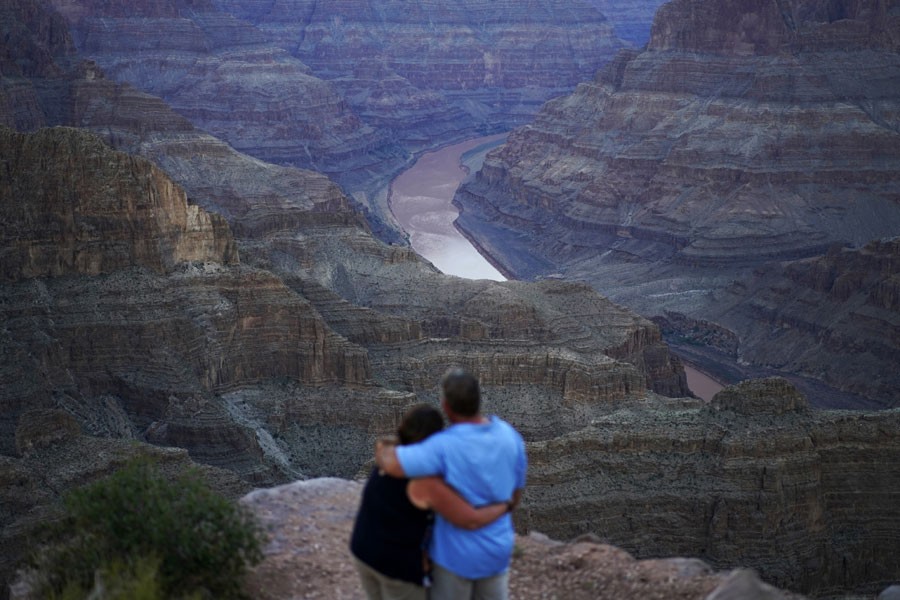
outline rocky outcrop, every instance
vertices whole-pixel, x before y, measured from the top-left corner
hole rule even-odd
[[[0,307],[4,324],[0,378],[4,382],[1,448],[9,453],[18,416],[30,407],[61,407],[82,418],[95,434],[130,437],[187,448],[201,461],[230,468],[252,481],[272,481],[298,469],[285,462],[274,462],[253,428],[231,416],[219,394],[282,378],[306,385],[336,384],[370,387],[370,366],[364,350],[333,333],[310,305],[270,273],[238,266],[234,240],[223,220],[185,202],[184,192],[148,162],[112,151],[91,135],[58,127],[31,135],[3,132],[0,155],[13,173],[1,198],[4,214],[2,229],[5,283],[0,289]]]
[[[46,130],[31,136],[0,128],[0,155],[4,156],[7,175],[0,184],[0,216],[4,224],[1,238],[2,280],[11,281],[35,277],[74,274],[94,275],[132,266],[142,266],[159,273],[171,272],[179,263],[194,261],[230,264],[237,262],[237,250],[225,220],[188,203],[185,193],[151,163],[120,153],[114,153],[98,139],[86,136],[75,130]]]
[[[591,540],[578,540],[568,543],[554,541],[541,534],[517,536],[509,577],[510,597],[525,600],[553,597],[582,600],[604,597],[627,599],[666,598],[672,600],[716,600],[758,598],[777,600],[799,597],[765,585],[752,571],[741,569],[728,573],[717,573],[701,560],[681,558],[637,560],[621,549]],[[254,491],[240,500],[258,515],[271,535],[264,561],[250,573],[246,586],[249,596],[263,600],[290,597],[331,597],[361,600],[365,597],[346,542],[350,535],[362,488],[359,482],[323,478]]]
[[[900,87],[899,16],[886,3],[826,2],[705,2],[687,0],[668,3],[658,13],[646,51],[623,51],[594,81],[580,85],[574,94],[547,103],[533,123],[512,133],[504,146],[489,155],[478,175],[455,198],[464,211],[457,224],[478,241],[506,271],[525,278],[558,273],[594,284],[607,295],[649,316],[663,316],[666,310],[731,328],[714,318],[721,289],[752,274],[758,265],[823,255],[833,243],[860,247],[874,239],[896,234],[900,220],[896,178],[900,168],[900,102],[895,91]],[[766,354],[775,343],[752,339],[743,328],[741,356]],[[819,366],[805,361],[804,373],[818,377]],[[878,376],[873,364],[866,376]]]
[[[841,591],[876,592],[898,577],[896,533],[900,517],[896,463],[900,458],[900,413],[896,410],[878,413],[809,411],[804,397],[782,379],[748,381],[718,393],[708,407],[688,407],[671,403],[626,410],[594,420],[585,430],[556,439],[529,445],[530,469],[523,526],[564,538],[591,532],[640,556],[681,555],[697,556],[717,567],[744,565],[758,570],[772,584],[816,595],[832,595]]]

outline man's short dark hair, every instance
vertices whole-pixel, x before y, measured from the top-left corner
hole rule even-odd
[[[463,417],[472,417],[478,415],[480,408],[480,391],[478,379],[467,371],[461,368],[451,368],[444,376],[442,382],[442,392],[449,408],[456,414]]]

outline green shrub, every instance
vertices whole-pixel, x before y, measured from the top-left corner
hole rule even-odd
[[[53,542],[36,553],[34,564],[45,585],[44,595],[62,594],[69,589],[91,590],[96,578],[111,577],[148,587],[153,581],[164,598],[181,597],[195,593],[212,598],[241,598],[241,579],[247,568],[261,560],[262,534],[249,511],[209,489],[196,474],[187,474],[172,480],[165,479],[151,463],[143,461],[130,464],[110,477],[70,493],[65,499],[65,517],[51,528]]]
[[[159,576],[159,559],[139,558],[131,564],[118,560],[110,564],[100,566],[95,572],[93,585],[87,589],[79,581],[69,581],[60,594],[49,589],[48,600],[82,600],[87,597],[101,597],[105,600],[165,600]]]

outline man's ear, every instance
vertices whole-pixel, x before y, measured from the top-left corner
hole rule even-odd
[[[441,396],[441,408],[444,413],[447,417],[448,420],[452,422],[453,413],[447,402],[445,397]]]

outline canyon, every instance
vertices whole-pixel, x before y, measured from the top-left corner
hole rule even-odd
[[[482,379],[487,410],[515,424],[527,439],[533,469],[518,527],[564,538],[588,532],[624,547],[638,557],[700,556],[717,568],[755,567],[764,579],[794,590],[824,595],[850,590],[868,593],[897,578],[898,411],[831,412],[809,409],[818,403],[779,378],[729,387],[708,403],[690,396],[680,361],[661,338],[664,330],[708,341],[725,354],[741,348],[728,328],[670,311],[651,321],[609,300],[584,283],[551,276],[539,281],[475,281],[444,275],[400,241],[391,244],[355,198],[323,174],[261,159],[252,148],[278,110],[251,110],[244,151],[218,138],[196,113],[107,76],[105,60],[119,76],[150,56],[171,61],[156,69],[201,86],[182,70],[210,48],[252,67],[246,81],[237,65],[221,78],[242,80],[237,87],[205,88],[226,115],[230,94],[264,94],[280,69],[324,92],[290,100],[317,103],[287,122],[290,140],[306,118],[334,131],[322,142],[382,160],[367,136],[379,136],[334,89],[269,38],[274,27],[199,1],[190,9],[165,1],[141,3],[141,13],[123,17],[111,3],[53,0],[59,14],[38,0],[11,0],[0,7],[0,20],[15,42],[0,53],[0,277],[0,444],[2,579],[9,579],[27,533],[66,489],[107,473],[133,454],[148,453],[182,467],[195,460],[229,496],[260,486],[324,475],[352,478],[365,470],[375,436],[392,431],[405,408],[417,401],[436,402],[439,376],[452,363],[468,367]],[[835,365],[860,316],[869,314],[871,339],[877,339],[896,310],[895,244],[886,241],[754,266],[755,281],[729,278],[735,318],[754,320],[765,314],[785,330],[798,329],[819,340],[800,303],[782,319],[786,280],[841,308],[852,298],[846,324],[832,327]],[[79,49],[110,31],[139,30],[149,22],[195,31],[163,40],[184,46],[156,54],[152,43],[132,35],[116,59],[84,60]],[[523,133],[488,158],[478,182]],[[741,284],[755,290],[754,305],[743,305]],[[845,381],[868,391],[873,382],[862,375]],[[379,182],[388,171],[379,166],[366,176]],[[877,348],[887,363],[891,345]]]
[[[506,272],[522,279],[557,277],[589,282],[604,294],[660,323],[672,340],[714,348],[718,356],[696,354],[690,359],[714,373],[718,362],[740,370],[743,365],[788,375],[800,386],[811,378],[845,393],[843,407],[896,406],[900,395],[896,377],[900,343],[900,313],[887,301],[898,273],[895,237],[900,229],[900,96],[900,9],[896,2],[708,2],[677,0],[659,8],[646,50],[624,50],[592,81],[581,84],[573,94],[548,102],[532,123],[513,131],[504,146],[490,154],[475,179],[464,184],[454,200],[462,211],[457,223]]]
[[[110,78],[159,97],[200,128],[225,141],[238,150],[268,162],[314,169],[332,176],[366,212],[376,234],[389,242],[402,240],[385,202],[388,181],[413,160],[416,153],[485,133],[504,131],[527,120],[545,100],[571,90],[579,81],[589,78],[624,45],[605,16],[586,0],[536,2],[468,0],[448,4],[421,0],[414,2],[317,2],[305,0],[262,2],[162,0],[141,3],[138,11],[125,11],[122,6],[96,0],[52,0],[53,5],[70,25],[73,41],[82,55],[96,61]],[[626,28],[633,36],[649,29],[649,10],[621,11]]]

